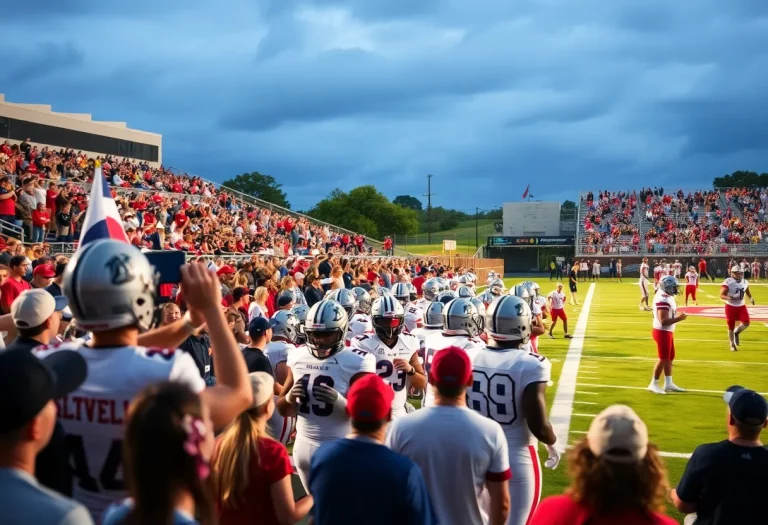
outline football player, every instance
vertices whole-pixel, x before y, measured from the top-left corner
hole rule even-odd
[[[523,350],[531,335],[531,313],[529,305],[523,300],[515,296],[507,295],[494,302],[487,311],[485,323],[489,340],[488,344],[473,356],[473,387],[467,392],[469,408],[499,423],[503,428],[509,447],[510,467],[515,473],[509,483],[510,495],[513,502],[507,524],[512,525],[524,525],[530,521],[541,495],[541,471],[537,449],[538,441],[544,442],[548,452],[547,467],[554,469],[559,464],[560,454],[556,447],[557,438],[547,416],[546,397],[546,388],[551,376],[551,363],[545,357]]]
[[[500,297],[505,293],[505,286],[503,280],[499,279],[494,279],[489,285],[486,291],[482,293],[479,297],[487,307],[495,300]]]
[[[419,307],[412,303],[410,298],[411,292],[407,283],[396,283],[391,290],[393,295],[403,308],[405,313],[405,330],[411,332],[422,325],[423,313]]]
[[[618,282],[622,283],[623,264],[621,258],[618,258],[616,262],[616,275],[618,279]]]
[[[554,338],[553,331],[558,319],[562,319],[564,330],[564,338],[569,339],[573,337],[568,332],[568,322],[564,307],[566,295],[563,291],[563,283],[558,283],[555,291],[551,292],[547,297],[551,312],[552,323],[548,333],[550,338]]]
[[[673,266],[673,273],[675,278],[679,280],[682,274],[682,265],[678,259],[676,259]]]
[[[477,337],[484,329],[484,320],[471,300],[458,298],[446,304],[442,312],[442,330],[428,336],[424,342],[424,350],[425,370],[428,377],[430,367],[436,353],[448,347],[458,347],[468,352],[471,359],[472,353],[482,348],[483,342]],[[434,406],[434,394],[432,385],[427,383],[423,406]]]
[[[366,352],[353,348],[347,349],[344,345],[348,320],[346,312],[340,304],[331,300],[321,300],[310,308],[305,327],[307,342],[290,353],[287,360],[288,370],[278,401],[278,409],[281,415],[288,417],[298,416],[296,438],[293,450],[293,456],[296,469],[305,491],[309,489],[309,475],[312,456],[322,443],[346,436],[351,430],[346,408],[345,396],[353,382],[366,373],[375,373],[375,358]]]
[[[296,342],[297,346],[306,343],[306,335],[304,329],[305,324],[307,316],[309,309],[306,305],[302,304],[297,304],[290,310],[298,319],[300,324],[299,329],[299,333]]]
[[[640,265],[640,275],[639,284],[641,293],[641,297],[639,307],[640,310],[651,311],[649,304],[649,271],[648,258],[644,257]]]
[[[751,264],[751,277],[754,282],[758,282],[760,275],[761,270],[761,266],[756,257],[753,262]]]
[[[660,261],[656,261],[653,272],[654,272],[654,290],[658,289],[659,282],[663,275],[664,269]]]
[[[355,291],[342,288],[331,291],[325,298],[333,300],[341,304],[348,316],[347,330],[345,338],[345,346],[351,346],[351,340],[356,336],[370,330],[370,323],[365,323],[368,318],[364,313],[361,317],[357,315],[359,311],[359,305]]]
[[[392,419],[405,415],[407,398],[406,381],[415,390],[423,389],[426,384],[426,378],[418,355],[420,347],[418,339],[412,335],[403,333],[405,315],[402,305],[392,295],[376,299],[372,304],[371,315],[374,333],[360,335],[353,339],[352,346],[355,350],[369,354],[375,359],[376,373],[392,386],[395,394],[392,405]]]
[[[79,327],[90,331],[92,336],[88,342],[75,341],[37,348],[35,352],[41,359],[60,350],[76,350],[87,360],[88,372],[85,382],[65,399],[59,401],[59,418],[65,431],[73,465],[73,498],[87,507],[98,524],[109,503],[127,496],[122,476],[122,445],[125,416],[132,399],[147,386],[162,381],[180,381],[198,393],[208,409],[217,429],[224,428],[252,403],[252,392],[245,363],[221,306],[221,286],[217,277],[202,264],[194,263],[181,267],[183,297],[190,310],[202,315],[207,325],[216,367],[217,384],[208,388],[191,356],[173,348],[147,348],[139,344],[139,334],[152,326],[156,303],[156,271],[144,254],[132,245],[119,241],[106,239],[91,242],[79,249],[65,269],[63,289]],[[186,336],[197,333],[189,318],[182,322],[189,326]]]
[[[740,344],[740,334],[750,326],[750,317],[745,302],[745,296],[749,298],[753,306],[755,301],[751,294],[747,280],[743,276],[742,267],[735,263],[730,270],[730,277],[726,278],[721,286],[720,298],[726,302],[725,307],[725,313],[728,329],[728,335],[731,351],[737,351],[737,348]],[[736,328],[737,321],[740,325]]]
[[[672,378],[672,363],[675,357],[674,333],[675,325],[688,317],[685,313],[677,313],[677,308],[674,296],[679,293],[678,280],[673,276],[665,276],[659,282],[658,291],[654,298],[652,335],[657,347],[658,360],[654,368],[652,379],[648,387],[649,391],[658,394],[664,394],[668,392],[684,392],[685,390],[674,384]],[[664,388],[659,387],[658,382],[663,371],[665,377]]]
[[[422,287],[422,291],[423,299],[428,302],[436,301],[438,295],[441,291],[439,282],[435,279],[430,279],[426,281]]]
[[[411,334],[415,336],[419,340],[421,349],[423,350],[425,340],[430,334],[441,331],[443,327],[443,318],[442,314],[445,304],[439,301],[433,301],[424,309],[423,326],[414,330]]]
[[[537,341],[539,336],[546,333],[542,318],[542,312],[540,308],[533,298],[533,289],[528,282],[518,285],[510,289],[509,294],[518,297],[526,302],[531,310],[531,335],[528,341],[524,346],[525,350],[538,354],[538,346]]]
[[[685,306],[688,306],[689,297],[692,297],[694,304],[698,306],[697,298],[696,293],[699,283],[699,276],[697,272],[695,267],[691,265],[685,275],[686,282],[685,295]]]
[[[274,325],[272,329],[272,339],[267,345],[264,352],[269,360],[273,370],[276,387],[279,393],[287,377],[288,369],[287,365],[288,355],[295,350],[301,328],[301,324],[297,316],[290,311],[280,310],[273,315]],[[284,417],[276,409],[267,424],[271,436],[285,445],[287,445],[294,429],[295,423],[295,417]],[[279,396],[275,394],[275,404]]]

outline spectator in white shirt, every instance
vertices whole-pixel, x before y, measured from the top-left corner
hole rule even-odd
[[[508,481],[511,477],[507,441],[500,424],[468,409],[466,405],[466,388],[473,383],[472,367],[468,353],[457,347],[450,347],[437,353],[432,363],[429,379],[435,390],[435,405],[396,419],[393,423],[386,442],[390,448],[412,459],[422,470],[440,525],[505,525],[509,516],[510,504]],[[490,501],[488,505],[481,504],[483,489],[487,489]]]

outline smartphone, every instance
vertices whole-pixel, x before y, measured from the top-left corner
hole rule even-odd
[[[159,274],[159,279],[158,284],[177,284],[181,282],[181,268],[186,262],[185,251],[154,251],[145,254],[150,263]]]

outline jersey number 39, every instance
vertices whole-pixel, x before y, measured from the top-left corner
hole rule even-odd
[[[489,376],[485,372],[475,370],[473,374],[473,385],[467,392],[467,403],[471,409],[503,425],[511,425],[517,418],[517,410],[515,396],[515,383],[511,376],[503,373],[495,373]]]

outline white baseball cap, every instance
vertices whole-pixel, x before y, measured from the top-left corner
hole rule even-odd
[[[621,463],[635,463],[641,461],[647,454],[649,440],[647,426],[631,408],[625,405],[616,404],[608,407],[595,417],[590,425],[587,435],[587,443],[592,453],[596,456],[612,462]]]
[[[13,302],[10,309],[13,321],[16,327],[21,328],[33,328],[41,325],[57,311],[63,311],[68,305],[68,299],[64,296],[54,296],[42,288],[23,291]]]
[[[261,406],[274,396],[274,380],[272,376],[265,372],[254,372],[249,374],[249,379],[251,384],[253,395],[253,403],[251,408],[255,408]]]

